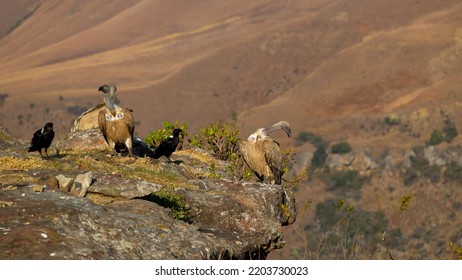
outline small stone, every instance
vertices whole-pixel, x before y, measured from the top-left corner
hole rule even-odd
[[[65,176],[61,174],[55,177],[58,181],[59,185],[59,189],[64,190],[62,191],[68,192],[70,191],[72,187],[72,182],[73,184],[74,180],[75,179],[66,177]]]
[[[79,196],[80,197],[84,197],[86,194],[87,190],[90,186],[93,180],[92,176],[92,172],[91,171],[84,174],[80,174],[75,178],[73,186],[70,192],[75,195]]]
[[[49,187],[54,189],[58,189],[59,187],[59,183],[57,179],[51,174],[47,174],[43,176],[38,180],[38,184],[43,185],[45,185]]]
[[[41,233],[41,236],[44,238],[48,238],[47,234],[43,233]]]
[[[351,153],[343,154],[330,154],[326,159],[326,165],[330,167],[328,168],[346,167],[350,166],[353,162],[355,160],[355,156],[354,153],[349,152]]]
[[[45,186],[43,185],[34,184],[33,186],[32,184],[32,191],[35,192],[43,192],[45,188]],[[25,196],[25,194],[22,195]]]
[[[10,201],[0,201],[0,207],[6,207],[14,205],[14,202]]]

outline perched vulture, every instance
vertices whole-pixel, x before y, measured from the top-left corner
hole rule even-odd
[[[49,122],[47,123],[46,123],[44,127],[38,130],[33,134],[33,139],[32,137],[30,148],[29,146],[28,152],[39,151],[40,154],[43,159],[42,150],[43,148],[47,157],[48,157],[47,150],[51,144],[55,134],[53,130],[53,123]]]
[[[284,120],[266,128],[259,128],[245,140],[240,140],[238,143],[239,150],[245,162],[253,172],[259,180],[265,183],[276,184],[281,184],[283,172],[282,159],[282,154],[279,145],[276,141],[269,137],[269,134],[275,131],[280,130],[285,131],[289,138],[291,135],[290,124]]]
[[[100,111],[98,115],[98,126],[104,138],[108,144],[113,150],[114,155],[118,155],[117,150],[125,148],[127,149],[129,156],[133,156],[132,150],[132,146],[134,131],[134,120],[131,109],[123,108],[117,105],[118,100],[115,94],[117,89],[115,85],[104,84],[98,88],[98,91],[102,91],[104,94],[104,101],[106,108]]]
[[[170,159],[171,154],[175,151],[179,143],[179,136],[182,131],[181,129],[175,128],[170,136],[162,141],[160,145],[155,149],[154,156],[152,156],[156,159],[161,158],[159,157],[163,156],[167,157],[168,161],[172,161]]]

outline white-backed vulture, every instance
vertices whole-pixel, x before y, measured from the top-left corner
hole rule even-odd
[[[240,140],[238,143],[239,150],[245,162],[253,172],[259,180],[265,183],[277,184],[281,184],[283,172],[282,159],[282,154],[279,145],[276,141],[269,137],[269,134],[275,131],[280,130],[285,131],[289,138],[291,136],[291,132],[289,123],[285,121],[281,121],[267,128],[259,128],[245,140]]]
[[[120,146],[124,146],[127,148],[129,156],[133,156],[132,150],[132,146],[134,131],[134,120],[131,109],[123,108],[117,105],[118,100],[115,94],[117,89],[115,85],[104,84],[98,88],[98,91],[102,91],[104,94],[104,102],[107,108],[99,112],[98,117],[98,126],[104,138],[113,151],[114,155],[118,155],[117,150]]]

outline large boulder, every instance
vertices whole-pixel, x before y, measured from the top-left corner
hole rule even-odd
[[[119,157],[108,156],[106,146],[100,150],[95,139],[102,138],[95,128],[72,131],[65,147],[60,146],[61,153],[45,160],[34,154],[22,158],[4,154],[0,160],[9,163],[0,170],[0,234],[0,259],[263,259],[273,250],[284,246],[282,226],[295,222],[296,212],[295,202],[292,192],[280,185],[272,185],[234,180],[227,175],[230,167],[228,162],[216,159],[204,150],[194,149],[178,151],[172,155],[173,162],[162,159]],[[210,164],[214,165],[214,176],[210,176]],[[11,149],[17,148],[20,143],[11,143]]]
[[[182,189],[175,191],[187,207],[189,215],[186,221],[175,219],[167,205],[161,206],[149,199],[149,194],[156,194],[160,186],[141,181],[125,181],[113,176],[111,186],[100,189],[96,182],[100,180],[98,175],[93,175],[96,179],[95,184],[88,189],[89,193],[112,197],[110,203],[100,205],[87,198],[76,196],[66,192],[47,190],[35,193],[31,186],[7,188],[0,190],[0,201],[2,208],[0,220],[3,241],[0,246],[0,259],[260,259],[265,258],[270,251],[284,246],[282,230],[281,226],[293,222],[295,218],[295,205],[293,197],[282,186],[237,182],[222,180],[200,180],[192,182],[198,185],[197,189]],[[131,185],[132,191],[122,191],[124,185]],[[100,184],[110,181],[106,174]],[[116,190],[109,193],[107,189],[112,187]]]

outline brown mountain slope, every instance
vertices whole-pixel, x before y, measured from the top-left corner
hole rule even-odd
[[[459,49],[457,22],[460,6],[456,1],[375,1],[283,1],[224,2],[210,1],[165,2],[161,1],[100,1],[82,4],[78,1],[41,1],[33,14],[12,32],[1,40],[0,50],[1,74],[0,91],[10,94],[2,110],[2,123],[8,127],[22,122],[16,133],[22,138],[46,120],[60,118],[63,122],[57,126],[58,131],[67,131],[76,112],[93,104],[100,98],[95,88],[103,82],[116,82],[124,105],[133,108],[138,122],[137,132],[141,136],[158,127],[163,120],[188,122],[194,128],[221,119],[229,119],[236,114],[244,135],[255,128],[286,117],[298,129],[313,129],[326,134],[333,129],[323,123],[344,127],[344,120],[384,114],[420,100],[422,95],[441,104],[446,98],[431,99],[432,91],[448,95],[459,83],[451,73],[456,73]]]
[[[164,120],[174,118],[189,122],[195,127],[205,122],[228,118],[231,109],[221,110],[221,106],[231,104],[243,97],[245,93],[258,90],[260,94],[267,91],[260,79],[253,83],[252,91],[239,89],[239,85],[233,79],[231,86],[236,92],[212,99],[208,97],[220,95],[222,82],[230,79],[238,67],[244,68],[243,77],[253,80],[257,74],[269,81],[273,77],[258,72],[259,68],[266,69],[267,55],[260,55],[260,61],[253,61],[254,54],[239,53],[238,60],[246,60],[250,65],[230,65],[237,58],[227,55],[242,44],[253,46],[252,38],[285,24],[288,17],[292,20],[309,16],[316,11],[322,1],[305,2],[253,1],[251,5],[241,1],[224,2],[204,1],[173,2],[167,5],[160,1],[123,1],[124,6],[117,2],[94,1],[90,4],[78,5],[76,1],[44,1],[31,17],[8,36],[2,39],[0,51],[2,65],[0,86],[2,91],[9,94],[8,104],[4,108],[4,123],[15,123],[19,117],[19,112],[31,107],[44,116],[35,115],[35,122],[47,118],[62,118],[64,122],[59,128],[66,129],[73,116],[66,112],[67,108],[78,106],[87,106],[99,99],[95,89],[99,84],[109,81],[116,82],[126,106],[134,108],[141,123],[137,130],[142,135],[156,127]],[[212,115],[203,108],[216,108],[217,115]],[[34,124],[23,121],[29,131]],[[255,98],[250,95],[251,106]],[[124,98],[123,91],[131,96]],[[155,101],[163,98],[162,104]],[[22,136],[24,129],[17,132]],[[46,116],[47,111],[55,113]],[[153,110],[157,114],[151,117]]]
[[[456,95],[461,84],[458,74],[461,70],[460,63],[461,31],[459,27],[460,21],[458,17],[462,8],[460,4],[452,4],[443,9],[428,1],[425,7],[423,2],[415,6],[414,14],[397,16],[396,11],[383,10],[384,17],[395,18],[400,25],[394,27],[395,21],[384,22],[390,26],[374,28],[376,22],[366,17],[359,19],[356,28],[349,27],[355,18],[355,9],[345,11],[342,18],[343,24],[338,23],[334,31],[324,32],[332,35],[337,32],[350,38],[351,43],[337,51],[327,58],[301,82],[281,96],[269,102],[244,113],[244,117],[252,115],[253,120],[260,117],[260,122],[276,113],[291,116],[290,112],[297,112],[297,116],[291,121],[302,129],[314,130],[332,137],[355,137],[356,132],[351,131],[351,122],[358,124],[367,117],[382,118],[391,112],[408,115],[414,110],[424,107],[433,108],[440,108],[452,113],[457,112],[459,99]],[[330,45],[346,41],[342,38],[337,38]],[[362,11],[371,9],[364,4]],[[364,32],[358,31],[364,28],[368,30]],[[332,21],[338,18],[332,17]]]

